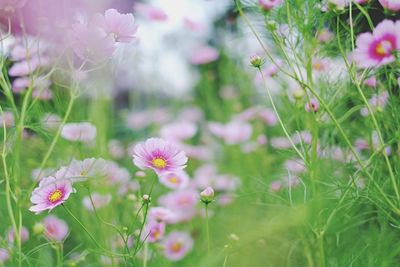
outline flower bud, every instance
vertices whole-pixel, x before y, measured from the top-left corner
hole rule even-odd
[[[208,204],[214,201],[214,197],[215,195],[214,191],[211,187],[207,187],[205,190],[200,193],[200,199],[203,203],[207,205]]]
[[[44,225],[41,223],[37,223],[33,226],[33,230],[34,234],[40,235],[40,234],[44,233],[45,229]]]
[[[256,68],[260,68],[264,63],[265,62],[260,56],[256,55],[252,55],[251,57],[250,55],[250,62],[252,66]]]
[[[147,204],[151,202],[151,197],[149,195],[145,194],[145,196],[144,194],[142,198],[143,202],[143,203],[147,203]]]

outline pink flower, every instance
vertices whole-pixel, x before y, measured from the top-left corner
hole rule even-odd
[[[85,181],[89,178],[96,178],[100,176],[105,176],[106,172],[106,161],[100,158],[89,158],[81,161],[77,160],[72,160],[70,164],[66,167],[62,167],[57,171],[56,176],[61,178],[70,180],[72,182],[78,182]]]
[[[275,7],[276,7],[282,4],[283,0],[259,0],[259,3],[261,7],[264,11],[268,11]]]
[[[325,28],[322,29],[317,32],[317,33],[316,37],[318,41],[322,43],[326,43],[333,39],[334,35],[333,34],[329,29]]]
[[[19,76],[26,76],[34,72],[37,68],[45,66],[49,64],[49,59],[46,57],[34,57],[29,59],[29,61],[25,60],[18,62],[13,64],[9,70],[9,75],[14,77]]]
[[[364,80],[364,84],[370,87],[376,87],[377,83],[376,77],[374,75]]]
[[[186,187],[189,183],[189,177],[186,172],[182,171],[177,171],[175,172],[163,173],[159,175],[159,179],[160,183],[171,189],[182,189]]]
[[[5,262],[9,260],[10,256],[9,252],[5,249],[4,248],[0,248],[0,265],[5,263]]]
[[[164,254],[166,258],[172,261],[178,261],[185,257],[187,253],[188,253],[192,250],[193,246],[193,241],[189,234],[185,232],[175,231],[169,234],[169,235],[165,237],[162,243],[164,250]]]
[[[101,208],[105,206],[110,203],[112,196],[111,198],[111,194],[103,195],[101,195],[97,193],[93,193],[91,196],[92,199],[91,200],[89,196],[84,197],[82,202],[84,206],[87,210],[92,211],[94,210],[93,206],[97,209],[96,210]],[[92,203],[93,200],[93,204]]]
[[[271,182],[270,187],[270,191],[273,192],[279,192],[282,188],[282,182],[278,180]]]
[[[153,207],[149,209],[148,213],[148,217],[149,221],[154,221],[166,223],[171,223],[169,222],[173,221],[175,215],[174,214],[170,209],[162,207]]]
[[[148,242],[152,243],[156,242],[160,240],[164,237],[165,231],[165,223],[161,222],[153,221],[148,221],[144,227],[141,238],[142,241],[146,240]]]
[[[111,58],[115,50],[115,40],[111,35],[107,35],[105,31],[99,27],[101,25],[96,25],[94,20],[87,23],[76,23],[71,26],[71,46],[76,55],[82,59],[94,62],[99,62]]]
[[[117,140],[110,140],[108,144],[108,146],[109,154],[114,158],[119,159],[123,158],[125,154],[125,150],[121,143]]]
[[[184,169],[186,166],[187,158],[184,152],[180,150],[174,145],[171,143],[159,138],[151,138],[142,143],[136,145],[134,150],[133,161],[135,165],[141,169],[153,169],[157,173],[161,173],[178,171]]]
[[[170,223],[175,223],[189,220],[197,213],[195,208],[199,200],[198,192],[192,189],[186,189],[184,190],[174,191],[160,197],[159,200],[160,205],[165,207],[169,209],[174,212],[175,216],[170,220]]]
[[[204,46],[206,47],[202,47],[193,50],[193,53],[190,58],[190,62],[195,65],[201,65],[205,64],[210,63],[217,60],[219,57],[219,51],[214,48],[209,46]]]
[[[30,200],[34,205],[28,209],[36,214],[38,214],[45,210],[49,210],[50,211],[57,206],[65,202],[69,198],[70,194],[75,192],[75,191],[70,180],[51,176],[41,179],[38,187],[33,190]]]
[[[397,0],[378,0],[379,2],[384,8],[395,12],[400,11],[400,2]]]
[[[109,184],[117,184],[117,183],[121,184],[125,184],[131,180],[131,176],[128,170],[120,166],[116,163],[111,161],[108,161],[105,165],[104,173],[106,177],[106,182]]]
[[[270,142],[272,147],[276,149],[287,149],[292,147],[292,146],[288,138],[286,137],[273,137]]]
[[[135,3],[134,7],[135,11],[139,14],[142,15],[148,19],[155,21],[165,21],[168,19],[168,15],[161,9],[153,6],[141,3]]]
[[[233,121],[229,123],[224,125],[222,124],[213,122],[209,123],[209,130],[215,135],[220,138],[224,139],[225,143],[230,144],[236,144],[243,143],[249,140],[251,136],[252,132],[252,128],[250,124],[238,121]]]
[[[135,20],[132,14],[123,14],[119,13],[116,9],[108,9],[103,16],[99,14],[96,17],[98,25],[99,26],[104,29],[105,32],[110,35],[114,38],[116,42],[128,43],[135,39],[135,34],[137,31],[137,25],[135,24]]]
[[[88,142],[93,141],[96,137],[96,135],[97,131],[95,126],[90,123],[86,122],[81,122],[83,123],[71,123],[65,124],[61,132],[61,136],[65,139],[71,141],[77,141]]]
[[[362,68],[375,67],[379,67],[388,64],[396,60],[395,59],[394,52],[399,49],[400,45],[400,22],[398,21],[395,23],[389,20],[385,20],[379,23],[372,33],[364,33],[360,34],[357,38],[357,47],[353,53],[353,57],[358,67]]]
[[[285,165],[286,169],[292,173],[300,173],[305,171],[306,169],[305,165],[304,164],[301,160],[297,159],[290,159],[285,162]]]
[[[319,103],[317,99],[313,98],[309,101],[309,102],[305,104],[305,108],[306,112],[311,112],[309,111],[317,112],[319,108]]]
[[[12,112],[6,111],[2,113],[4,114],[2,116],[0,112],[0,126],[2,129],[4,124],[6,128],[8,128],[13,127],[15,122],[14,121],[14,116]]]
[[[29,232],[27,228],[23,226],[22,227],[20,233],[21,243],[22,243],[26,242],[29,238]],[[15,233],[13,228],[9,230],[7,235],[8,237],[8,241],[13,244],[16,237]]]
[[[62,220],[53,215],[49,215],[43,219],[43,223],[45,230],[44,234],[48,239],[52,240],[61,241],[67,236],[69,228],[65,221]]]
[[[196,134],[197,130],[197,128],[195,124],[190,122],[176,122],[174,123],[168,124],[162,127],[160,131],[160,134],[163,139],[170,141],[181,141],[186,140],[191,138]]]
[[[47,130],[54,130],[58,128],[61,123],[62,120],[61,119],[58,115],[50,113],[45,113],[41,120],[42,127],[46,129]]]

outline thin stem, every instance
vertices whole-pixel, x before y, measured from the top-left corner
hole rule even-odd
[[[206,226],[207,244],[207,257],[208,265],[211,266],[211,262],[210,247],[210,240],[209,223],[208,205],[209,204],[205,203],[205,208]]]

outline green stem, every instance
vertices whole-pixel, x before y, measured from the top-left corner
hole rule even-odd
[[[207,244],[207,261],[209,266],[211,266],[211,262],[210,247],[210,239],[209,222],[208,205],[209,204],[205,203],[205,208],[206,226]]]

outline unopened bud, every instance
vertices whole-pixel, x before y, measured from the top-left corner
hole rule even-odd
[[[260,56],[256,55],[252,55],[251,57],[250,55],[250,62],[252,66],[256,68],[260,68],[264,63],[265,61]]]
[[[43,233],[44,233],[45,229],[44,225],[41,223],[36,223],[33,228],[34,235],[35,234],[39,235]]]
[[[150,203],[151,201],[151,197],[149,195],[145,194],[146,195],[143,195],[142,199],[144,203]]]
[[[200,193],[200,197],[201,201],[207,205],[208,204],[214,201],[214,197],[215,195],[214,191],[211,187],[207,187],[205,190]]]

